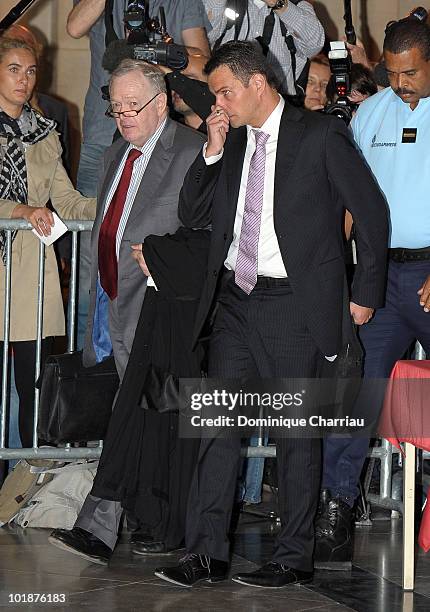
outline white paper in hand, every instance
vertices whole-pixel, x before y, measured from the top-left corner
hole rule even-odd
[[[59,238],[68,231],[67,227],[54,211],[53,213],[54,221],[54,225],[51,229],[51,233],[49,236],[39,235],[34,228],[32,231],[36,237],[40,239],[47,246],[51,245]]]

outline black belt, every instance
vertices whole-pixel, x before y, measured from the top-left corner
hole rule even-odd
[[[389,249],[389,258],[394,261],[398,263],[402,263],[419,261],[430,260],[430,247],[427,247],[419,249],[395,248]]]
[[[285,278],[277,278],[262,276],[257,276],[257,282],[255,288],[274,288],[278,287],[289,286],[290,282],[288,278],[284,277]]]
[[[289,279],[285,277],[281,278],[276,278],[263,276],[259,275],[257,278],[257,282],[254,288],[273,288],[287,286],[291,285]],[[223,279],[228,280],[226,281],[234,280],[234,271],[229,270],[224,268],[223,273]]]

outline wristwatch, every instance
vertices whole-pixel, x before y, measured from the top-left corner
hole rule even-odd
[[[272,6],[273,10],[278,10],[285,7],[286,3],[286,0],[277,0],[277,1],[273,7]]]

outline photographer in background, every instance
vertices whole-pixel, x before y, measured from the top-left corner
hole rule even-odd
[[[176,72],[171,72],[166,75],[166,80],[170,88],[172,106],[175,112],[182,116],[184,124],[204,133],[207,131],[205,120],[209,115],[211,111],[211,106],[215,103],[215,99],[207,87],[207,80],[202,71],[193,71],[186,75]]]
[[[190,64],[182,71],[173,70],[166,66],[158,66],[165,75],[166,82],[171,95],[171,105],[174,112],[181,116],[184,124],[204,133],[207,132],[205,120],[211,114],[211,107],[215,102],[215,98],[208,88],[207,81],[207,77],[204,72],[204,67],[207,60],[205,57],[195,57],[191,66]]]
[[[326,89],[331,76],[329,62],[326,56],[321,54],[312,58],[309,69],[309,72],[305,95],[304,105],[306,109],[314,111],[323,109],[327,101]]]
[[[305,98],[304,105],[308,110],[319,111],[323,110],[328,103],[329,106],[336,103],[338,98],[334,77],[331,73],[329,60],[325,55],[319,54],[311,60]],[[351,54],[352,63],[349,75],[351,90],[347,97],[351,105],[353,115],[361,102],[378,91],[378,87],[372,71],[367,64],[355,63],[354,58],[355,54],[351,52],[351,48],[358,49],[362,49],[365,57],[367,57],[364,50],[361,46],[346,43],[347,48]]]
[[[91,64],[90,82],[85,101],[83,124],[83,142],[81,150],[77,181],[77,188],[84,195],[95,196],[100,163],[105,150],[112,143],[115,127],[104,114],[109,104],[102,99],[101,88],[107,84],[109,75],[102,67],[102,59],[106,46],[105,8],[111,6],[113,27],[118,38],[125,39],[124,13],[129,3],[125,0],[74,0],[74,7],[68,16],[67,31],[74,38],[80,38],[88,33],[90,40]],[[176,43],[198,48],[205,55],[209,55],[209,48],[205,29],[210,27],[200,0],[149,0],[149,11],[151,16],[156,16],[161,6],[165,9],[167,28]],[[78,309],[78,336],[77,341],[78,349],[82,347],[89,301],[90,258],[89,233],[82,233],[81,238]]]
[[[309,2],[297,0],[202,0],[212,27],[209,33],[209,40],[213,49],[231,40],[258,40],[281,86],[279,91],[293,95],[304,91],[307,78],[306,70],[308,59],[316,55],[322,48],[325,38],[324,30]],[[236,20],[228,19],[226,14],[237,15]],[[295,52],[290,51],[291,46],[295,46]],[[299,83],[299,92],[295,84]]]

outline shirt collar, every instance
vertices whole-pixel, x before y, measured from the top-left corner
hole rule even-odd
[[[142,152],[143,155],[150,155],[163,131],[166,125],[167,121],[167,116],[150,137],[142,147],[136,146],[130,143],[127,149],[127,153],[132,149],[136,149]]]
[[[405,103],[391,88],[392,97],[400,109],[404,111],[412,114],[417,111],[421,108],[421,109],[425,107],[430,104],[430,97],[422,98],[420,99],[418,104],[414,111],[410,107],[409,103]]]
[[[253,129],[261,130],[269,135],[269,141],[273,139],[277,139],[281,119],[285,104],[284,99],[278,93],[279,97],[279,101],[277,105],[261,127],[262,128],[254,128],[248,125],[247,126],[247,131],[248,139]]]

